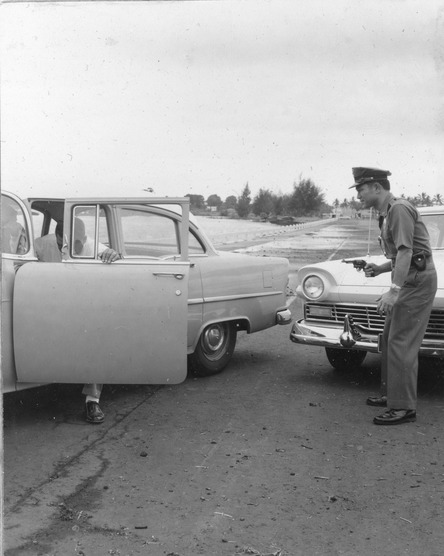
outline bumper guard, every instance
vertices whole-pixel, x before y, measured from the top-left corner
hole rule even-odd
[[[376,333],[370,334],[359,325],[355,324],[351,315],[347,314],[344,319],[344,323],[343,328],[336,326],[321,326],[318,324],[307,323],[304,319],[294,322],[290,334],[290,340],[295,343],[334,348],[360,350],[376,353],[380,353],[380,334]],[[424,339],[420,349],[419,354],[423,356],[444,358],[444,344]]]

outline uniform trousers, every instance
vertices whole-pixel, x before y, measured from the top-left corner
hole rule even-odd
[[[416,410],[417,394],[418,354],[427,326],[437,288],[437,275],[432,259],[428,259],[426,270],[420,271],[413,267],[410,268],[407,278],[400,291],[396,302],[391,313],[386,318],[382,339],[381,384],[381,394],[387,396],[387,407],[393,409]]]

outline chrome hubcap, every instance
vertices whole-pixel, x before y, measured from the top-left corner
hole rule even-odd
[[[211,327],[204,332],[203,341],[203,346],[206,352],[213,355],[219,351],[223,346],[225,339],[225,334],[223,329],[220,325],[216,325]]]

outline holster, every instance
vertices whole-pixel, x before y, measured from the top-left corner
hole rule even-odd
[[[411,262],[414,267],[419,271],[422,271],[426,269],[426,255],[424,251],[420,251],[412,255],[412,259]]]

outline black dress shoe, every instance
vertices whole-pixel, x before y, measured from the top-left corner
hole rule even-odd
[[[86,422],[94,424],[101,424],[104,420],[104,414],[100,408],[98,403],[93,401],[88,401],[90,402],[86,402],[86,408],[85,406],[86,416]]]
[[[367,398],[366,403],[368,405],[373,406],[386,407],[387,405],[387,397],[385,396],[371,396]]]
[[[416,421],[416,410],[390,409],[381,415],[374,418],[373,423],[379,425],[395,425],[404,423],[409,422]]]

